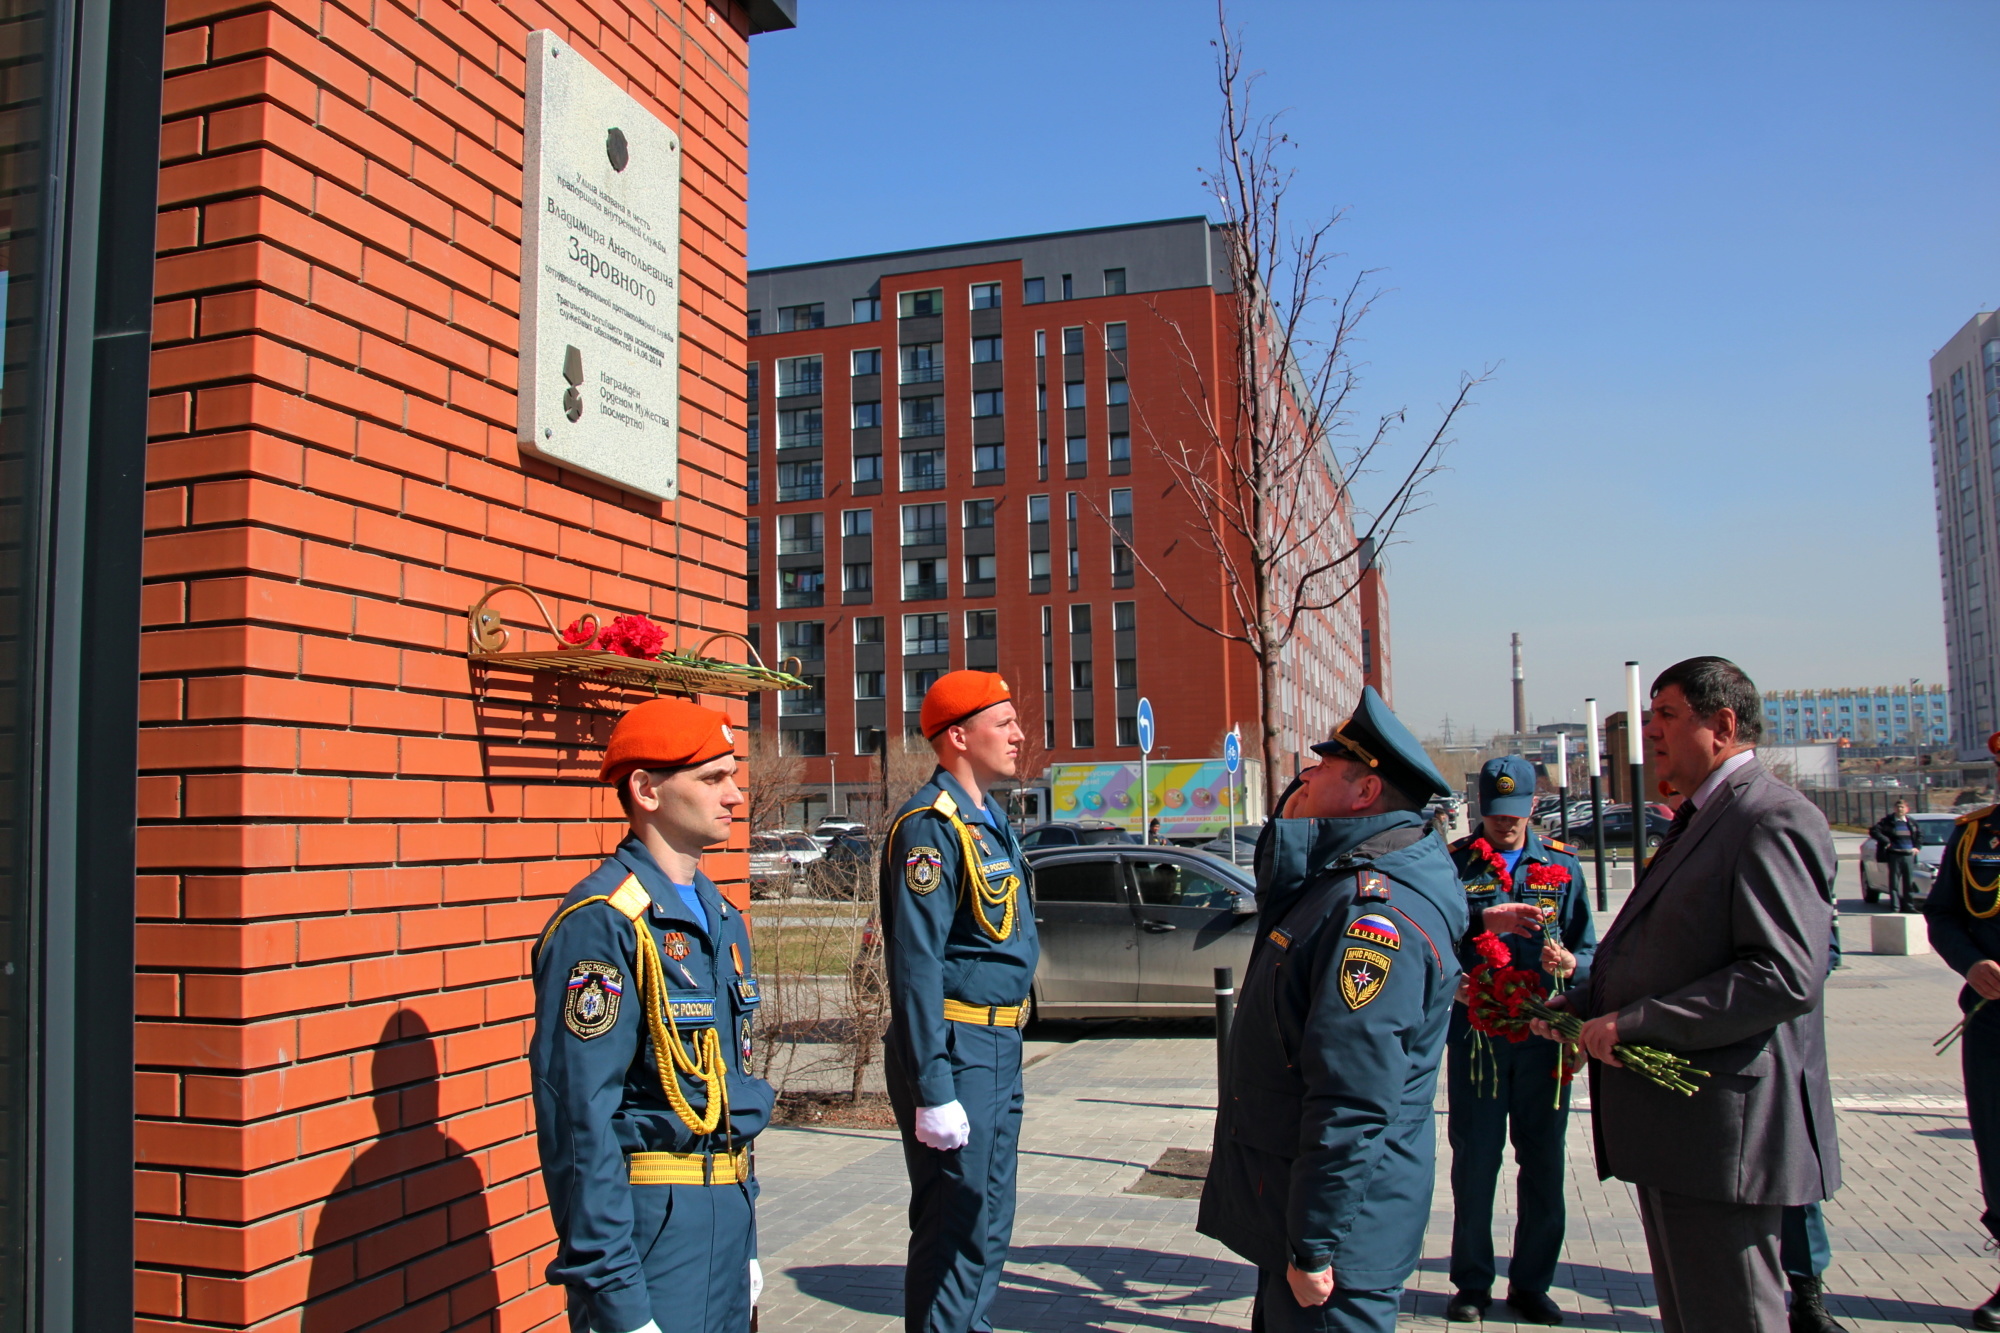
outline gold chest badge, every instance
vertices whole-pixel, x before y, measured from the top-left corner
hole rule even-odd
[[[941,881],[942,853],[935,847],[919,846],[911,849],[906,859],[905,870],[905,885],[914,893],[924,895],[934,890]]]

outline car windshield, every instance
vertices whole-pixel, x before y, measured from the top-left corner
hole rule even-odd
[[[802,833],[785,836],[784,842],[787,849],[797,851],[808,851],[817,850],[818,846],[811,837]]]
[[[764,834],[759,834],[752,837],[750,845],[751,851],[755,853],[771,853],[783,850],[783,844],[782,840],[773,836]]]
[[[1951,815],[1937,815],[1919,814],[1912,817],[1925,834],[1926,839],[1941,839],[1949,834],[1956,822],[1956,817]]]
[[[1125,830],[1114,828],[1084,830],[1079,838],[1084,845],[1122,844],[1129,840]]]

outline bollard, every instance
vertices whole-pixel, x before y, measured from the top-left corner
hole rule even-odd
[[[1235,1002],[1233,967],[1219,966],[1213,969],[1215,1003],[1218,1081],[1218,1108],[1220,1104],[1222,1082],[1226,1075],[1226,1048]]]

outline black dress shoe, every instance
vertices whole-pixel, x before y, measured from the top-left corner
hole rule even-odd
[[[1996,1289],[1992,1296],[1971,1312],[1971,1327],[1978,1330],[2000,1330],[2000,1289]]]
[[[1472,1323],[1480,1321],[1484,1312],[1491,1304],[1490,1291],[1463,1289],[1456,1292],[1446,1307],[1445,1317],[1450,1322]]]
[[[1505,1303],[1516,1312],[1521,1321],[1542,1325],[1560,1325],[1564,1323],[1563,1311],[1544,1293],[1510,1290]]]
[[[1846,1329],[1829,1315],[1822,1302],[1823,1287],[1820,1278],[1790,1275],[1789,1280],[1793,1295],[1789,1317],[1789,1333],[1849,1333]]]

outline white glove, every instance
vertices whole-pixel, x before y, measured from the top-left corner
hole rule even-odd
[[[753,1307],[757,1304],[764,1286],[764,1281],[759,1259],[751,1258],[748,1264],[750,1302]]]
[[[949,1151],[963,1148],[969,1139],[969,1120],[960,1103],[955,1100],[940,1107],[928,1108],[917,1108],[915,1115],[915,1135],[921,1143],[936,1150]]]

